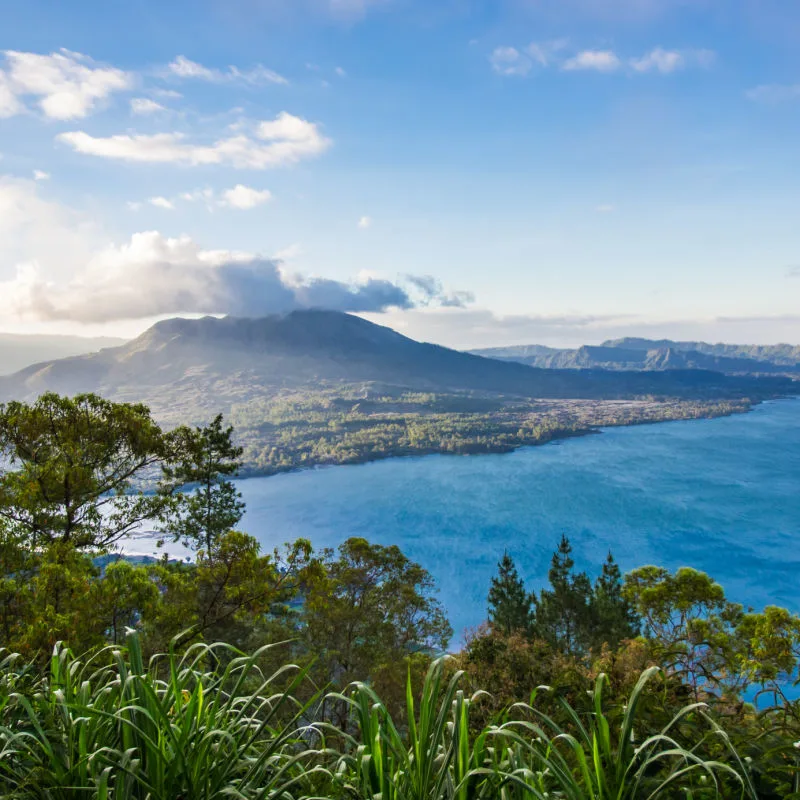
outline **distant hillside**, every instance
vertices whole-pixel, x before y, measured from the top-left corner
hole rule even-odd
[[[254,399],[267,398],[291,391],[315,391],[374,384],[416,391],[492,393],[529,398],[625,398],[651,396],[694,399],[764,397],[793,391],[791,382],[783,378],[761,379],[732,377],[698,369],[672,369],[668,371],[611,371],[595,369],[538,369],[518,363],[486,358],[412,340],[390,329],[347,314],[324,311],[299,311],[257,319],[205,318],[196,320],[174,319],[158,323],[140,337],[120,347],[34,365],[0,380],[0,399],[31,398],[46,390],[68,393],[94,391],[115,399],[147,401],[161,418],[186,421],[204,419],[211,414]]]
[[[710,344],[702,342],[682,342],[636,338],[608,340],[599,346],[585,346],[575,349],[558,349],[533,345],[493,348],[470,351],[481,356],[520,363],[534,367],[550,369],[592,369],[654,371],[675,370],[711,370],[731,375],[800,374],[800,347],[785,345],[770,346]]]
[[[35,363],[98,351],[103,348],[124,345],[125,339],[106,337],[88,337],[45,335],[29,335],[0,333],[0,375],[11,374]]]
[[[604,346],[634,350],[647,350],[668,348],[684,352],[691,351],[712,356],[737,359],[746,359],[764,362],[777,366],[800,366],[800,346],[787,344],[765,345],[712,344],[699,341],[650,340],[639,338],[624,338],[603,342]]]

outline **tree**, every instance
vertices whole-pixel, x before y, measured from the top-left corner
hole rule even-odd
[[[91,597],[93,622],[107,641],[113,644],[120,644],[125,641],[126,629],[136,628],[140,626],[143,618],[148,616],[161,598],[156,584],[153,580],[147,567],[133,564],[125,560],[118,560],[108,564],[101,578],[94,583]]]
[[[590,642],[593,649],[599,650],[604,643],[608,645],[615,650],[623,640],[637,637],[641,626],[641,620],[629,600],[624,596],[621,572],[610,551],[600,573],[595,583],[590,612],[591,627],[590,634]]]
[[[492,578],[488,596],[488,616],[492,629],[506,635],[528,631],[531,623],[531,615],[533,599],[526,591],[512,558],[505,552],[498,566],[498,575]]]
[[[586,573],[573,573],[574,564],[571,545],[563,535],[557,550],[553,555],[548,577],[551,588],[542,590],[536,603],[534,629],[536,635],[564,653],[575,655],[584,652],[588,644],[591,614],[592,585]]]
[[[165,479],[174,486],[194,489],[189,492],[177,492],[162,517],[166,530],[173,534],[176,540],[182,540],[196,549],[203,548],[209,554],[222,535],[234,529],[242,518],[245,507],[240,494],[228,478],[237,474],[243,449],[232,442],[233,427],[223,428],[223,418],[220,413],[208,426],[182,430],[181,456],[177,463],[165,466]]]
[[[691,688],[696,698],[721,689],[736,694],[742,689],[747,679],[742,660],[744,642],[736,634],[736,629],[744,620],[743,606],[727,601],[722,587],[705,573],[684,566],[672,574],[664,568],[645,566],[626,575],[623,593],[641,617],[645,635],[651,642],[654,654],[663,666],[678,673]]]
[[[418,564],[410,560],[395,546],[374,545],[361,538],[350,538],[340,545],[337,551],[325,550],[323,556],[324,577],[309,586],[302,613],[307,652],[316,659],[321,684],[332,682],[341,688],[356,679],[362,680],[367,676],[378,686],[390,684],[401,687],[408,667],[408,659],[416,654],[439,652],[446,648],[453,631],[440,605],[434,596],[434,582],[429,573]]]
[[[152,567],[151,573],[159,588],[161,600],[144,619],[146,631],[154,648],[164,647],[172,637],[184,632],[183,644],[198,638],[243,646],[268,615],[282,612],[286,604],[294,601],[300,591],[320,574],[319,561],[313,555],[310,543],[304,538],[271,555],[261,555],[259,542],[251,536],[237,531],[231,531],[219,537],[211,552],[200,551],[195,564],[163,561]]]
[[[102,550],[137,528],[142,521],[157,516],[163,508],[165,497],[134,490],[135,483],[171,456],[175,435],[165,435],[152,418],[147,406],[113,403],[89,393],[70,398],[47,392],[31,405],[15,401],[0,407],[0,461],[8,466],[0,473],[0,514],[26,538],[29,547],[37,549],[58,541],[80,549]]]

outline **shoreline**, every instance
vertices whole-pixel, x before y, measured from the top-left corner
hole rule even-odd
[[[401,452],[391,452],[376,454],[335,463],[322,463],[265,470],[252,469],[235,476],[237,481],[271,477],[339,467],[355,466],[397,459],[434,456],[434,455],[460,457],[509,454],[528,447],[537,447],[577,438],[602,434],[606,429],[621,428],[677,422],[686,422],[716,419],[749,413],[759,406],[767,403],[798,399],[798,396],[786,396],[761,400],[747,401],[747,406],[739,408],[726,408],[715,413],[713,406],[709,408],[708,413],[671,418],[653,419],[646,418],[627,420],[618,424],[600,424],[572,429],[553,429],[537,441],[514,444],[497,443],[478,448],[466,448],[462,451],[454,451],[443,448],[429,448],[411,449]]]

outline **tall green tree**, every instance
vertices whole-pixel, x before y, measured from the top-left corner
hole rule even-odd
[[[593,649],[598,650],[605,644],[615,650],[623,640],[634,638],[640,633],[641,619],[630,601],[623,593],[623,584],[621,572],[610,551],[603,565],[601,574],[595,582],[593,595],[591,600],[589,641]]]
[[[589,643],[591,624],[592,583],[585,573],[575,573],[571,546],[567,537],[563,535],[557,550],[553,555],[548,576],[550,588],[542,590],[535,606],[535,634],[562,652],[574,655],[583,653]]]
[[[624,594],[643,620],[643,631],[651,644],[654,655],[663,666],[678,673],[699,700],[707,692],[724,691],[738,693],[746,682],[742,648],[745,642],[736,635],[736,629],[744,620],[743,606],[727,601],[723,587],[705,573],[686,567],[678,569],[674,574],[661,567],[646,566],[626,574]]]
[[[233,428],[223,426],[223,418],[220,413],[208,426],[182,430],[180,456],[176,463],[167,465],[164,470],[167,483],[178,489],[162,516],[163,529],[195,549],[203,548],[209,554],[222,536],[236,528],[243,515],[245,507],[240,494],[230,479],[238,473],[243,449],[233,443]]]
[[[47,392],[32,404],[11,402],[0,407],[0,460],[5,466],[0,474],[0,515],[35,549],[57,542],[88,550],[102,550],[137,528],[142,521],[158,516],[164,507],[165,497],[144,491],[135,482],[149,475],[157,477],[159,466],[173,456],[176,434],[166,435],[152,418],[147,406],[115,403],[91,394],[85,394],[70,398]]]
[[[524,582],[520,577],[513,560],[506,551],[498,565],[498,575],[492,578],[488,596],[488,619],[493,630],[506,635],[528,631],[531,627],[533,598],[525,589]]]
[[[144,626],[150,643],[156,648],[167,646],[172,637],[184,632],[183,643],[199,639],[224,641],[239,646],[265,643],[252,641],[252,633],[263,626],[269,616],[282,613],[287,603],[295,601],[301,591],[320,575],[319,560],[314,556],[309,541],[301,539],[272,554],[261,554],[259,542],[253,537],[238,531],[229,531],[220,537],[210,552],[200,551],[194,563],[169,562],[164,560],[151,567],[151,574],[158,587],[161,600],[144,616]]]
[[[372,544],[361,538],[350,538],[335,550],[326,550],[323,555],[324,576],[309,586],[302,612],[305,649],[314,658],[319,684],[331,682],[340,687],[368,675],[377,685],[391,684],[402,688],[410,659],[417,655],[439,652],[446,648],[453,632],[441,606],[435,597],[435,585],[430,573],[405,556],[398,547]]]

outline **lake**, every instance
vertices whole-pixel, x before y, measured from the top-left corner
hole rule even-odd
[[[762,404],[751,413],[725,418],[607,429],[601,434],[557,442],[501,455],[418,457],[322,469],[238,482],[248,508],[242,528],[257,537],[267,549],[298,537],[308,537],[316,547],[333,546],[350,536],[361,536],[378,543],[395,544],[434,575],[459,643],[464,630],[485,620],[488,584],[505,549],[512,555],[530,590],[545,584],[550,558],[563,532],[572,542],[577,566],[595,575],[610,548],[624,571],[650,562],[673,569],[686,564],[708,572],[722,584],[731,599],[760,607],[771,602],[800,611],[797,587],[800,562],[800,401],[789,400]]]

